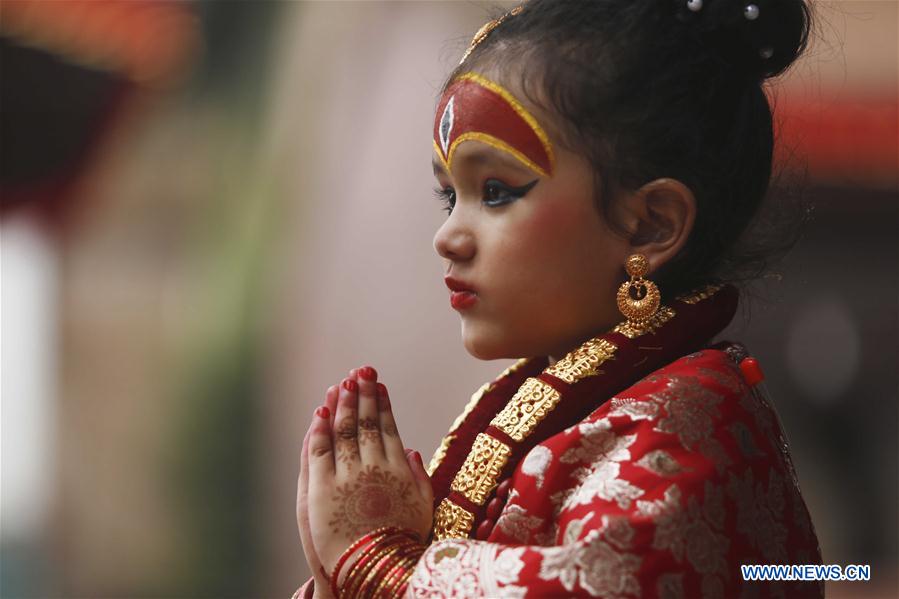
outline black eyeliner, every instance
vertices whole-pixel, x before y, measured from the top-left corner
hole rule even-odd
[[[539,182],[539,178],[523,186],[517,187],[511,187],[500,181],[495,179],[489,179],[485,182],[485,186],[489,184],[496,185],[512,195],[521,196],[525,195],[528,192]]]

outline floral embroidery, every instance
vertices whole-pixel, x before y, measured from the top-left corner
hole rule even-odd
[[[518,493],[514,488],[505,507],[495,525],[506,535],[522,543],[528,542],[532,531],[541,527],[544,523],[544,518],[529,515],[525,508],[513,502],[517,501]]]
[[[715,422],[721,417],[717,406],[724,400],[721,396],[703,385],[698,378],[691,376],[680,376],[673,375],[664,379],[658,376],[654,382],[666,381],[666,388],[660,391],[639,399],[615,397],[611,401],[608,417],[627,416],[633,421],[647,420],[656,422],[654,430],[676,435],[685,449],[697,450],[714,462],[719,471],[732,462],[720,444],[713,436]]]
[[[785,503],[784,486],[781,476],[772,469],[769,475],[769,482],[767,490],[761,482],[755,484],[751,467],[747,469],[742,477],[730,474],[727,488],[729,497],[737,504],[737,531],[745,536],[753,547],[760,551],[770,563],[785,563],[787,559],[786,550],[787,532],[782,522]]]
[[[581,438],[579,445],[568,449],[560,458],[561,463],[584,463],[588,464],[573,470],[572,477],[581,484],[566,498],[563,505],[565,509],[584,504],[589,504],[597,498],[615,502],[623,509],[627,509],[635,498],[641,496],[643,491],[629,482],[619,478],[620,468],[619,462],[632,458],[628,448],[636,439],[636,435],[617,436],[613,431],[610,423],[606,418],[595,421],[582,423],[578,428]]]
[[[684,469],[671,454],[664,450],[659,449],[649,451],[645,455],[635,462],[635,464],[661,477],[673,477],[690,468]]]
[[[666,389],[650,396],[654,400],[661,403],[668,415],[658,421],[654,430],[675,434],[686,449],[697,450],[714,462],[719,471],[731,462],[720,443],[713,437],[714,424],[721,417],[717,406],[723,401],[723,397],[703,385],[695,376],[670,376]]]
[[[592,596],[602,596],[610,599],[639,596],[641,592],[636,574],[642,560],[637,556],[627,553],[620,553],[609,543],[603,540],[601,530],[592,530],[581,543],[543,550],[543,558],[538,577],[544,580],[558,579],[566,591],[572,592],[577,584]]]
[[[585,524],[593,518],[593,512],[590,512],[582,518],[574,518],[569,521],[566,527],[563,539],[563,544],[571,544],[576,542],[581,538]]]
[[[609,414],[610,417],[619,416],[628,416],[632,421],[645,420],[650,420],[658,418],[660,414],[660,405],[652,401],[642,401],[631,398],[616,398],[611,399],[611,408]]]
[[[692,494],[688,499],[686,509],[682,508],[681,491],[674,483],[666,489],[663,500],[649,501],[637,501],[638,512],[653,519],[656,527],[652,547],[670,551],[678,563],[686,559],[703,578],[703,597],[714,597],[723,595],[714,590],[723,588],[721,577],[728,576],[728,567],[725,558],[729,545],[728,539],[720,533],[723,528],[725,513],[723,503],[723,491],[706,481],[703,506]]]
[[[793,591],[816,591],[812,586],[745,584],[739,577],[738,563],[820,563],[820,553],[807,510],[795,483],[785,439],[775,413],[757,386],[749,389],[725,352],[707,350],[670,364],[597,408],[590,417],[539,443],[521,460],[505,508],[497,520],[497,533],[506,543],[458,539],[433,543],[425,552],[410,580],[407,597],[560,597],[588,595],[624,599],[643,595],[671,599],[752,596],[754,592],[774,596],[793,596]]]
[[[684,595],[683,586],[683,573],[666,573],[659,576],[657,583],[657,592],[660,599],[683,599]]]
[[[761,430],[767,439],[769,439],[774,447],[778,445],[779,435],[775,431],[771,408],[767,406],[765,401],[757,391],[758,387],[754,387],[752,393],[744,393],[739,396],[739,405],[750,414],[755,421],[757,428]]]
[[[415,570],[409,584],[412,596],[421,598],[495,596],[523,598],[528,589],[512,584],[518,581],[525,564],[522,558],[525,548],[521,547],[500,549],[499,545],[469,542],[462,540],[446,540],[434,544],[424,555],[420,564]]]
[[[561,455],[560,462],[569,464],[580,462],[589,464],[601,459],[618,462],[630,458],[630,453],[627,448],[635,441],[637,435],[622,436],[620,437],[613,432],[612,427],[608,419],[600,419],[595,421],[581,423],[578,427],[581,438],[578,446],[570,448]]]
[[[527,454],[523,461],[521,469],[523,473],[536,479],[536,487],[541,489],[544,475],[552,460],[552,452],[547,448],[538,444]]]
[[[736,420],[728,428],[728,430],[736,442],[742,454],[747,457],[757,457],[765,455],[756,445],[751,432],[745,424]]]
[[[602,515],[602,525],[601,530],[608,541],[620,549],[626,549],[630,548],[635,534],[626,517]]]
[[[572,473],[575,478],[582,481],[573,494],[568,499],[565,506],[568,510],[573,506],[590,504],[597,498],[614,502],[622,509],[628,509],[634,499],[642,495],[643,491],[626,480],[619,478],[620,466],[618,462],[601,462],[589,468],[579,468]]]
[[[553,520],[545,531],[535,534],[534,539],[535,543],[541,546],[550,546],[555,545],[558,537],[559,529],[559,524],[558,520]]]
[[[741,394],[746,392],[748,387],[744,379],[737,366],[730,361],[727,361],[728,368],[726,372],[716,369],[704,367],[698,367],[697,372],[701,375],[708,377],[732,393],[737,394]]]

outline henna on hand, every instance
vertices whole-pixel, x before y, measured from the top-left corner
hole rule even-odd
[[[358,461],[360,457],[357,439],[356,416],[356,411],[350,411],[350,413],[335,424],[334,432],[335,440],[336,458],[342,463],[347,464]]]
[[[356,475],[355,481],[337,487],[333,502],[334,508],[333,517],[328,523],[334,533],[353,538],[380,527],[413,521],[420,516],[420,507],[414,499],[414,491],[410,482],[403,482],[393,474],[376,466],[370,465]]]
[[[359,418],[358,424],[359,444],[374,443],[380,442],[381,433],[378,420],[370,417]]]

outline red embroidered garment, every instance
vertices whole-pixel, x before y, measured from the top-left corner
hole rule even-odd
[[[407,589],[408,597],[820,597],[824,590],[816,583],[742,581],[740,564],[818,564],[822,562],[814,529],[800,492],[778,417],[757,383],[758,371],[739,343],[706,344],[731,320],[736,308],[736,290],[727,285],[670,302],[648,330],[636,331],[620,326],[596,339],[609,345],[586,369],[580,357],[591,341],[564,358],[579,374],[571,384],[551,374],[546,358],[523,359],[478,392],[431,462],[436,505],[434,539],[417,565]],[[542,415],[521,442],[508,435],[500,415],[519,398],[518,389],[534,377],[558,391],[557,403]],[[505,465],[493,455],[470,450],[486,435],[492,444],[510,447]],[[522,417],[540,412],[518,407]]]

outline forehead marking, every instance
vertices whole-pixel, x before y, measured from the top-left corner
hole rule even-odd
[[[456,149],[465,140],[476,140],[496,148],[511,155],[540,175],[549,177],[554,169],[555,157],[548,136],[536,120],[508,90],[476,73],[470,72],[458,77],[447,89],[446,102],[435,127],[435,149],[445,169],[449,172]]]
[[[454,115],[453,111],[454,101],[455,97],[451,97],[448,102],[441,118],[439,133],[441,146],[443,150],[443,154],[447,155],[449,151],[450,135],[454,122]]]

